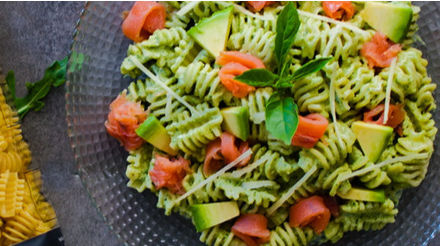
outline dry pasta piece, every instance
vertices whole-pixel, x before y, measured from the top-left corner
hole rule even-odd
[[[56,223],[56,214],[52,206],[48,203],[44,197],[40,192],[41,186],[42,185],[41,178],[41,172],[38,170],[28,171],[24,174],[27,186],[26,193],[24,200],[26,204],[32,203],[35,207],[36,212],[41,219],[45,222],[52,222]]]
[[[3,233],[2,234],[5,245],[15,244],[46,232],[50,230],[51,228],[50,224],[45,223],[40,219],[36,213],[35,209],[32,204],[28,204],[18,215],[12,218],[6,220]]]
[[[18,177],[18,172],[12,172],[6,171],[0,175],[0,217],[5,218],[13,217],[18,212],[22,209],[23,205],[23,200],[25,192],[25,181]]]
[[[24,168],[23,162],[20,155],[15,151],[12,151],[8,152],[0,152],[0,172],[4,172],[8,170],[12,172],[21,172],[25,169]]]

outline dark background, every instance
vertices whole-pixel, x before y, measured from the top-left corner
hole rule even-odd
[[[55,208],[64,236],[67,245],[104,245],[109,246],[121,244],[105,223],[90,199],[79,178],[67,134],[67,126],[65,118],[65,105],[64,88],[57,88],[50,93],[45,100],[46,106],[39,112],[30,112],[23,121],[23,130],[25,139],[29,142],[33,158],[33,164],[41,169],[43,177],[45,193]],[[0,2],[0,67],[4,72],[15,70],[19,95],[23,95],[25,81],[36,81],[42,77],[45,68],[57,59],[61,59],[68,54],[72,40],[72,35],[84,3],[78,2]],[[438,235],[429,245],[440,245]]]
[[[67,125],[65,117],[65,107],[64,86],[51,91],[44,101],[46,105],[40,112],[31,112],[23,119],[23,135],[30,145],[33,159],[33,164],[41,168],[44,184],[45,193],[55,208],[59,222],[67,245],[101,245],[112,246],[121,244],[100,216],[84,188],[78,175],[77,170],[67,134]],[[39,80],[43,75],[44,69],[55,60],[61,59],[69,53],[74,28],[84,4],[83,2],[0,2],[0,66],[4,72],[11,70],[15,71],[19,92],[22,96],[25,91],[24,82]]]

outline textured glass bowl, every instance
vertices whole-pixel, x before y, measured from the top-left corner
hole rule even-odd
[[[71,143],[82,180],[99,210],[112,229],[125,244],[132,245],[201,245],[195,230],[190,221],[177,215],[165,216],[163,210],[156,208],[157,198],[149,192],[139,193],[126,187],[127,180],[125,176],[126,152],[119,146],[118,142],[107,134],[104,125],[110,103],[120,91],[128,86],[129,80],[121,76],[119,69],[130,41],[124,37],[120,29],[122,11],[130,8],[131,2],[90,2],[80,18],[71,51],[85,53],[85,60],[80,71],[69,72],[66,96],[67,119]],[[388,225],[382,231],[356,233],[348,234],[340,241],[340,245],[427,245],[438,234],[440,227],[440,151],[435,151],[425,180],[420,187],[405,191],[400,204],[396,223]],[[440,2],[416,3],[422,6],[421,16],[419,22],[420,28],[419,33],[427,45],[420,47],[430,64],[428,70],[434,81],[440,81]],[[435,113],[437,127],[440,122],[440,113],[438,109]],[[436,149],[439,141],[437,137]]]

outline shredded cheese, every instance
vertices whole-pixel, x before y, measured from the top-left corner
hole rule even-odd
[[[140,70],[150,78],[157,84],[164,89],[167,93],[175,98],[181,103],[188,108],[191,112],[197,114],[197,110],[192,106],[183,98],[176,93],[164,83],[155,75],[147,68],[141,63],[139,61],[136,57],[132,56],[128,57],[139,70]]]
[[[200,1],[193,1],[188,3],[178,11],[176,13],[177,16],[183,16],[185,15],[200,3]]]
[[[420,154],[416,154],[392,158],[384,161],[359,170],[352,173],[351,174],[344,177],[345,179],[349,179],[358,176],[363,175],[377,168],[382,168],[382,167],[393,163],[400,162],[410,161],[418,159],[424,159],[429,158],[429,154],[427,153],[422,153]]]
[[[252,189],[256,189],[266,187],[275,186],[279,185],[275,182],[270,180],[260,180],[258,181],[253,181],[243,182],[241,185],[243,188],[251,190]]]
[[[174,205],[177,204],[181,201],[200,189],[206,185],[212,182],[220,176],[222,175],[229,170],[234,167],[243,160],[247,158],[252,154],[252,150],[250,149],[249,149],[232,162],[225,166],[221,169],[198,184],[181,196],[174,201]]]
[[[387,80],[386,93],[385,101],[384,114],[383,124],[385,124],[387,123],[389,110],[392,85],[394,78],[395,71],[397,62],[397,58],[394,58],[391,63],[390,69],[389,71],[389,75]]]
[[[224,7],[233,6],[236,11],[242,13],[242,14],[250,16],[257,19],[264,20],[272,20],[274,19],[273,16],[268,16],[257,14],[255,14],[251,12],[245,8],[239,5],[233,3],[225,2],[220,2],[217,4],[224,6]]]
[[[319,20],[341,26],[354,32],[355,32],[359,33],[363,35],[367,35],[369,33],[368,32],[357,27],[351,24],[350,24],[332,19],[325,16],[315,14],[301,10],[297,9],[299,10],[297,10],[299,14],[307,17]]]
[[[258,167],[262,164],[266,162],[269,158],[269,156],[264,156],[253,163],[243,168],[237,170],[231,173],[231,177],[235,178],[239,178],[244,175],[252,171]]]
[[[334,124],[334,128],[336,137],[340,146],[342,146],[344,145],[340,135],[339,129],[337,123],[336,109],[335,102],[335,91],[333,83],[333,80],[331,80],[330,85],[329,97],[330,103],[331,112],[332,120]]]
[[[340,33],[342,28],[341,26],[337,26],[333,32],[332,32],[326,47],[323,53],[323,57],[325,57],[329,56],[330,52],[330,49],[333,45],[336,39],[336,36]]]
[[[284,204],[284,202],[290,198],[298,188],[299,188],[314,174],[317,169],[316,165],[306,172],[304,176],[290,188],[287,192],[282,195],[280,199],[275,202],[267,211],[267,213],[269,216],[273,214],[278,208]]]

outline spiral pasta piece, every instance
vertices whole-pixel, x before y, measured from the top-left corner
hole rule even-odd
[[[314,148],[308,149],[304,149],[300,151],[300,157],[298,162],[301,167],[309,167],[312,165],[316,165],[320,166],[325,169],[328,169],[333,166],[342,162],[352,150],[352,146],[355,141],[355,135],[347,125],[338,122],[338,127],[341,134],[341,142],[336,138],[334,123],[329,124],[327,131],[325,134],[315,146]],[[302,169],[306,170],[309,168],[304,168]]]
[[[254,123],[256,124],[260,124],[264,122],[265,120],[265,111],[266,103],[272,94],[274,90],[270,87],[265,87],[267,88],[259,88],[257,89],[253,92],[249,93],[248,97],[245,97],[241,99],[241,105],[243,106],[247,106],[249,111],[250,120]]]
[[[287,160],[279,153],[275,151],[271,150],[264,146],[257,144],[252,147],[253,153],[254,153],[252,158],[248,165],[251,166],[257,162],[260,164],[252,171],[247,173],[244,177],[255,180],[259,180],[264,179],[281,181],[286,182],[290,181],[291,175],[300,168],[294,160]],[[234,171],[231,175],[236,175]],[[237,173],[241,172],[239,169]]]
[[[371,171],[359,177],[361,182],[365,183],[365,186],[371,189],[377,188],[381,185],[387,185],[391,183],[391,180],[388,175],[386,171],[376,167]],[[354,146],[352,154],[351,152],[350,158],[355,161],[350,165],[350,169],[353,171],[364,168],[369,168],[375,164],[369,161],[367,157],[362,154],[361,150]]]
[[[308,228],[303,228],[295,227],[293,228],[286,222],[279,226],[278,226],[273,230],[271,230],[270,242],[266,245],[274,246],[283,245],[300,246],[304,246],[308,245],[311,240],[313,239],[314,235],[312,229]]]
[[[138,149],[130,152],[129,156],[127,158],[128,165],[125,173],[129,181],[126,186],[136,189],[138,192],[142,192],[146,189],[152,190],[154,187],[152,182],[148,173],[152,166],[153,148],[149,145],[145,145]]]
[[[180,27],[175,27],[175,28],[156,30],[148,39],[136,44],[129,46],[127,54],[128,55],[121,64],[121,73],[129,75],[133,78],[141,74],[134,63],[131,61],[131,57],[135,57],[143,64],[148,62],[154,60],[156,65],[160,67],[165,67],[174,72],[181,66],[185,66],[192,62],[192,61],[198,53],[198,51],[194,46],[194,41],[192,41],[184,29]]]
[[[409,161],[402,163],[403,168],[400,173],[395,173],[391,175],[391,179],[396,182],[404,184],[415,187],[419,185],[425,176],[426,174],[429,163],[429,157],[424,159]],[[433,143],[429,138],[420,133],[416,134],[413,134],[409,136],[399,138],[395,147],[396,152],[398,156],[407,156],[412,154],[423,153],[432,153],[433,149]]]
[[[305,113],[305,112],[316,113],[322,114],[323,116],[328,117],[330,108],[328,103],[329,97],[329,87],[321,74],[321,72],[317,72],[302,79],[294,82],[291,88],[292,93],[296,103],[297,103],[299,111]]]
[[[219,201],[226,199],[226,197],[223,190],[216,186],[215,182],[211,182],[192,194],[188,197],[176,205],[175,201],[178,197],[178,195],[172,193],[167,190],[162,189],[158,191],[155,190],[154,187],[150,190],[157,192],[158,200],[157,207],[165,209],[165,214],[168,215],[172,212],[176,212],[185,216],[191,216],[190,206],[194,204],[206,203],[210,202]],[[192,172],[186,175],[182,183],[183,187],[187,191],[191,189],[197,185],[205,180],[203,172],[203,165],[192,167]]]
[[[18,172],[10,172],[8,170],[0,175],[0,216],[3,218],[7,218],[15,216],[22,209],[23,205],[23,200],[25,193],[25,181],[18,177]]]
[[[317,176],[313,181],[316,187],[322,190],[329,190],[329,195],[332,196],[336,195],[337,192],[345,193],[351,188],[351,184],[348,180],[344,179],[345,176],[350,174],[351,170],[346,163],[344,165],[334,168],[328,170],[326,169],[322,169],[318,172]]]
[[[230,231],[223,229],[218,226],[214,226],[203,231],[200,236],[199,240],[209,246],[223,246],[232,245],[231,243],[237,240],[234,240],[234,234]]]
[[[201,104],[196,107],[198,113],[192,116],[186,111],[176,116],[176,121],[166,127],[167,130],[171,136],[171,141],[170,145],[172,148],[181,150],[187,154],[198,157],[202,159],[204,158],[204,153],[200,150],[208,143],[221,135],[221,124],[223,120],[222,116],[218,108],[211,108],[206,104]]]
[[[372,230],[377,230],[381,229],[388,223],[393,223],[395,220],[395,216],[398,211],[393,202],[389,198],[383,203],[368,202],[356,201],[351,201],[346,204],[340,206],[341,214],[335,221],[340,223],[343,231],[345,232],[349,231]]]
[[[181,67],[177,70],[176,75],[178,79],[177,87],[185,93],[199,97],[200,99],[204,99],[212,103],[213,106],[218,107],[222,101],[230,102],[233,98],[232,94],[223,87],[218,76],[219,68],[212,68],[209,64],[205,64],[201,62],[194,62],[189,65],[185,67]]]
[[[344,60],[351,56],[357,56],[362,44],[373,36],[374,31],[368,31],[361,33],[354,32],[326,22],[303,16],[301,18],[301,24],[294,42],[294,46],[299,48],[302,50],[301,55],[304,58],[312,59],[316,56],[324,56],[322,57],[333,56],[337,60],[341,58]],[[315,3],[306,3],[299,8],[302,10],[316,14],[322,11],[321,3],[317,2]],[[364,23],[360,15],[356,15],[353,19],[349,21],[351,25],[360,26]]]
[[[233,18],[231,28],[231,35],[228,40],[227,47],[232,50],[238,50],[242,52],[249,53],[261,59],[266,65],[270,65],[273,60],[273,51],[274,47],[273,45],[275,38],[275,22],[276,18],[265,20],[256,19],[247,15],[239,14]]]

